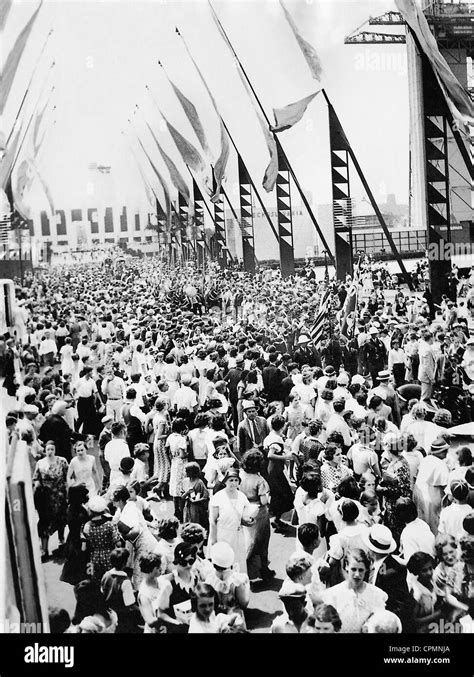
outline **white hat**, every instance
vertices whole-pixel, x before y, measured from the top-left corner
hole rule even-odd
[[[372,326],[371,328],[370,326],[369,333],[370,335],[374,335],[379,333],[378,329],[376,327]]]
[[[35,405],[30,404],[26,404],[23,409],[24,413],[27,413],[37,415],[39,414],[39,408]]]
[[[63,400],[57,400],[52,407],[51,411],[52,415],[63,415],[66,411],[67,407],[67,403]]]
[[[353,384],[360,385],[364,385],[366,381],[365,377],[359,374],[356,374],[352,377],[351,382]]]
[[[391,372],[388,370],[381,370],[383,371],[379,371],[377,376],[377,380],[381,381],[385,381],[390,379],[391,375]]]
[[[213,564],[223,568],[229,568],[233,565],[235,560],[235,556],[234,552],[232,548],[228,543],[224,542],[217,542],[212,546],[211,551],[211,560]]]
[[[382,554],[389,554],[395,550],[397,546],[395,541],[389,528],[380,524],[375,524],[363,535],[363,539],[366,545],[374,552]]]
[[[242,407],[243,411],[246,411],[250,409],[257,408],[254,401],[250,400],[244,400],[242,403]]]
[[[307,592],[305,586],[299,583],[296,583],[289,578],[285,579],[278,593],[280,598],[290,597],[297,598],[302,598],[306,597]]]
[[[91,512],[99,514],[107,512],[107,503],[105,499],[99,496],[93,496],[88,502],[88,507]]]
[[[310,342],[310,338],[305,334],[301,334],[299,338],[298,339],[298,345],[302,345],[301,344]]]

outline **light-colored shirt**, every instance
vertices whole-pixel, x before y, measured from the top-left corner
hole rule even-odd
[[[104,457],[110,467],[111,472],[110,477],[110,484],[114,483],[120,478],[121,474],[119,469],[122,458],[130,456],[129,448],[125,440],[114,438],[106,444],[104,451]]]

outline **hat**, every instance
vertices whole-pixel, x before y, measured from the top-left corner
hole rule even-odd
[[[389,380],[391,376],[391,372],[388,370],[381,370],[383,371],[379,371],[377,376],[377,380],[381,381],[385,381]]]
[[[217,542],[212,546],[211,551],[211,560],[214,565],[221,567],[226,569],[231,567],[234,563],[235,559],[235,555],[233,549],[228,543],[224,542]]]
[[[187,386],[188,386],[191,384],[192,380],[192,376],[189,374],[183,374],[181,377],[181,384]]]
[[[299,338],[298,339],[298,345],[300,345],[304,343],[308,343],[310,340],[310,338],[305,334],[301,334]]]
[[[352,384],[359,385],[364,385],[365,383],[365,377],[359,374],[356,374],[352,377],[351,382]]]
[[[367,546],[374,552],[382,554],[390,554],[397,548],[396,543],[389,528],[380,524],[375,524],[363,535],[363,539]]]
[[[238,469],[237,468],[233,468],[231,467],[227,472],[222,481],[223,481],[224,485],[228,480],[232,478],[236,478],[240,480],[240,474]]]
[[[51,411],[52,415],[64,415],[65,412],[67,407],[67,403],[63,400],[59,400],[54,403],[54,404]]]
[[[257,408],[255,402],[252,400],[244,400],[242,403],[242,407],[243,411],[246,411],[250,409],[255,409]]]
[[[236,365],[241,364],[243,364],[245,360],[244,359],[242,356],[237,356],[235,362],[236,360]]]
[[[128,456],[126,456],[121,459],[120,464],[120,470],[125,473],[130,473],[132,470],[134,466],[134,459]]]
[[[346,372],[339,374],[337,378],[337,383],[338,385],[347,386],[349,383],[349,377]]]
[[[378,329],[376,327],[372,326],[371,328],[370,326],[369,333],[370,335],[374,335],[379,333]]]
[[[442,438],[437,438],[431,445],[429,453],[433,455],[435,455],[440,454],[449,450],[449,444]]]
[[[114,420],[112,416],[110,415],[104,415],[106,416],[102,417],[101,421],[103,424],[107,424],[106,423]]]
[[[280,598],[288,598],[286,597],[295,598],[301,598],[306,597],[306,590],[305,586],[300,583],[296,583],[288,578],[283,583],[278,593]]]
[[[327,376],[332,376],[336,373],[334,368],[332,365],[328,365],[324,370],[324,374]]]
[[[107,513],[107,502],[103,497],[99,496],[93,496],[88,502],[88,507],[90,512],[98,514]]]
[[[26,404],[23,409],[24,413],[28,413],[34,415],[38,415],[39,413],[39,408],[35,405],[30,404]]]

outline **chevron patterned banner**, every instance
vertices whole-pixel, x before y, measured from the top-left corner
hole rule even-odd
[[[251,180],[246,167],[239,153],[238,156],[239,188],[240,200],[241,222],[244,270],[252,274],[256,273],[255,272],[254,226],[253,217],[252,190]]]
[[[278,146],[278,172],[276,184],[278,231],[280,254],[280,267],[282,277],[287,277],[293,275],[295,270],[293,239],[293,228],[291,202],[291,196],[290,175],[289,168],[284,155],[281,151],[280,143]]]
[[[345,280],[347,274],[352,275],[352,204],[350,194],[349,169],[349,157],[347,141],[331,106],[329,108],[330,149],[333,207],[333,219],[335,239],[336,269],[337,278]]]

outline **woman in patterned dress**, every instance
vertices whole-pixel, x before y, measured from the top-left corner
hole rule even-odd
[[[60,546],[64,541],[64,531],[66,523],[67,494],[66,481],[68,466],[66,459],[56,455],[56,447],[54,442],[48,441],[45,447],[45,457],[37,461],[33,477],[34,494],[35,506],[39,514],[38,531],[41,541],[41,553],[43,558],[48,558],[48,545],[49,537],[57,531]]]
[[[400,433],[390,433],[385,436],[383,447],[384,450],[381,459],[382,479],[377,488],[377,494],[384,496],[384,524],[389,527],[395,540],[399,542],[401,531],[404,525],[400,524],[396,518],[395,504],[399,498],[411,498],[412,495],[410,477],[410,469],[407,461],[401,454],[404,447],[404,441]]]
[[[88,507],[91,515],[90,519],[84,526],[83,534],[89,545],[90,577],[99,583],[106,571],[112,568],[110,561],[110,554],[114,548],[119,547],[122,543],[121,538],[116,525],[112,522],[112,518],[107,512],[107,504],[104,498],[95,495],[89,502]]]
[[[349,476],[353,475],[353,471],[342,462],[342,449],[337,445],[332,443],[327,445],[327,446],[323,453],[323,463],[321,467],[321,476],[323,488],[334,491],[342,480]]]
[[[166,491],[166,487],[170,479],[170,459],[166,447],[166,441],[170,431],[170,421],[168,411],[168,403],[166,399],[161,397],[156,400],[155,405],[156,413],[153,418],[153,428],[154,432],[153,453],[154,457],[153,472],[157,482],[156,489],[158,494],[161,498],[165,498]]]

